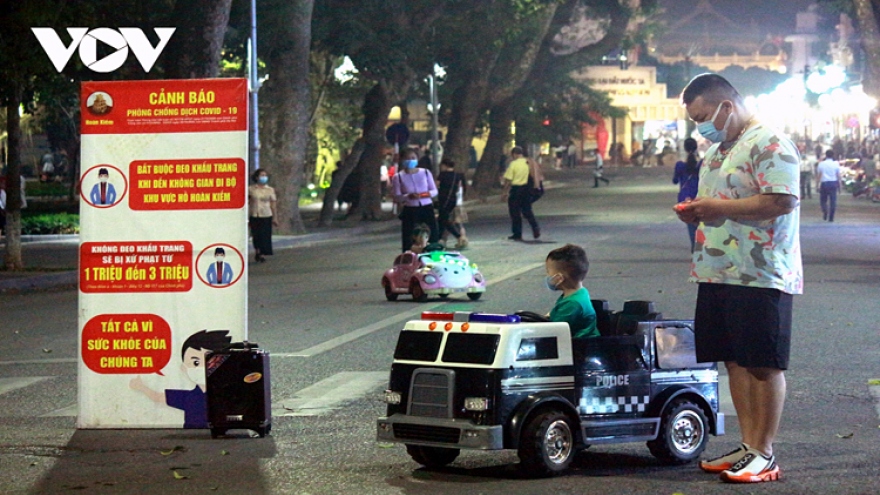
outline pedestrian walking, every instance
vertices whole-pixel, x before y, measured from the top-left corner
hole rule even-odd
[[[440,237],[445,240],[447,233],[453,235],[457,240],[454,248],[459,249],[467,248],[468,240],[461,232],[455,222],[454,214],[456,206],[461,206],[465,183],[464,175],[455,171],[455,162],[448,158],[443,158],[440,163],[440,171],[438,175],[438,200],[437,204],[438,214],[438,227],[440,231]]]
[[[601,152],[599,148],[597,148],[594,150],[596,158],[595,168],[593,172],[594,180],[594,188],[599,188],[599,182],[601,181],[608,185],[610,184],[610,181],[604,177],[604,160]]]
[[[826,158],[817,165],[817,188],[820,194],[820,204],[823,215],[823,219],[833,223],[837,202],[837,197],[841,187],[841,171],[840,164],[835,159],[835,152],[829,149],[826,153]]]
[[[687,138],[684,142],[684,148],[687,154],[686,160],[677,162],[675,166],[674,174],[672,182],[679,185],[679,191],[677,199],[678,203],[686,202],[696,198],[699,178],[699,170],[702,162],[698,157],[697,152],[698,146],[696,140],[692,138]],[[695,235],[697,227],[696,223],[686,223],[691,245],[691,253],[694,249],[695,239]]]
[[[418,161],[417,153],[413,150],[406,150],[402,155],[400,170],[392,177],[392,194],[401,208],[398,216],[401,221],[401,233],[402,251],[407,251],[411,246],[413,232],[418,224],[426,224],[430,230],[429,244],[439,241],[439,233],[432,200],[438,193],[432,174],[427,170],[417,167]]]
[[[508,239],[513,240],[522,240],[522,218],[525,217],[532,229],[534,239],[540,238],[540,229],[532,210],[532,197],[531,188],[528,184],[530,173],[530,167],[521,147],[517,146],[510,151],[512,159],[503,176],[504,191],[502,197],[507,200],[512,232]]]
[[[730,390],[742,436],[741,446],[725,455],[699,463],[704,471],[718,474],[723,481],[745,483],[779,480],[780,472],[773,446],[780,423],[786,392],[785,371],[789,362],[793,295],[803,293],[803,275],[799,237],[799,157],[796,147],[783,135],[762,124],[746,106],[741,95],[727,80],[716,74],[702,74],[691,80],[682,94],[682,102],[703,137],[714,143],[708,150],[700,171],[697,197],[689,203],[674,208],[682,222],[698,223],[690,280],[699,283],[694,325],[697,360],[701,362],[724,361],[729,377]]]
[[[566,149],[566,168],[572,169],[576,167],[577,163],[577,148],[573,141],[569,139],[568,145]]]
[[[248,187],[249,223],[255,251],[255,261],[259,263],[266,261],[265,256],[273,255],[272,242],[272,228],[278,226],[276,211],[277,198],[274,189],[268,185],[269,175],[267,171],[262,168],[253,173],[253,184]]]
[[[800,194],[800,199],[811,198],[812,183],[817,164],[822,158],[822,145],[817,145],[814,150],[814,153],[807,156],[801,161],[800,168],[800,185],[801,189]]]

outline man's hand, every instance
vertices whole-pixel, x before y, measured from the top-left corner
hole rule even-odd
[[[696,214],[691,205],[693,201],[689,197],[687,199],[673,206],[673,209],[676,213],[681,221],[691,224],[700,222]]]
[[[724,200],[702,197],[683,203],[682,213],[678,216],[686,215],[690,220],[686,223],[695,223],[712,221],[724,216],[723,211],[723,205],[719,204]]]

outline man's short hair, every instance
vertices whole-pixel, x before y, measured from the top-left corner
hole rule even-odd
[[[511,149],[511,153],[514,154],[524,155],[524,152],[522,147],[516,146]]]
[[[566,276],[574,280],[583,281],[587,274],[589,269],[589,262],[585,251],[582,247],[572,244],[567,244],[564,246],[553,250],[548,254],[547,259],[554,262],[559,266]]]
[[[221,247],[217,247],[214,251],[214,255],[224,255],[225,257],[225,249]]]
[[[717,74],[711,73],[705,73],[697,76],[692,79],[685,88],[682,93],[681,100],[684,105],[690,105],[698,97],[702,97],[705,102],[712,104],[718,104],[725,100],[730,100],[738,104],[744,103],[742,97],[736,89],[723,77]]]
[[[105,175],[105,176],[109,176],[109,173],[107,168],[100,168],[98,172],[99,177],[100,176]]]
[[[827,159],[835,159],[835,154],[834,150],[830,149],[828,150],[827,150],[825,154]]]
[[[206,350],[217,351],[221,350],[231,342],[232,338],[228,334],[229,330],[217,330],[211,331],[203,330],[191,335],[184,342],[181,349],[181,360],[189,347],[196,350],[204,349]]]

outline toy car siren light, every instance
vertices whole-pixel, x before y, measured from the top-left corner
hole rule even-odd
[[[491,323],[521,323],[521,318],[517,315],[495,314],[485,313],[472,313],[469,320],[470,322]]]

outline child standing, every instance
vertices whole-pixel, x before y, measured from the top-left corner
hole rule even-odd
[[[583,285],[583,281],[588,272],[589,264],[585,250],[578,245],[568,244],[550,252],[545,261],[545,265],[547,276],[545,280],[547,288],[553,291],[563,291],[549,315],[550,320],[554,322],[568,322],[572,338],[591,338],[600,336],[597,326],[597,317],[591,302],[589,293]]]

